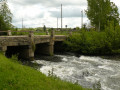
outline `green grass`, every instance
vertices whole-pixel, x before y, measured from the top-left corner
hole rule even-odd
[[[69,35],[69,32],[67,31],[61,31],[63,32],[59,31],[55,31],[55,35]]]
[[[1,54],[0,55],[0,90],[87,90],[89,89],[85,89],[78,85],[63,81],[59,79],[57,79],[50,77],[46,77],[45,75],[38,71],[30,67],[26,66],[23,65],[11,59],[6,58],[6,57]]]
[[[46,32],[37,32],[35,33],[33,34],[35,35],[46,35]]]

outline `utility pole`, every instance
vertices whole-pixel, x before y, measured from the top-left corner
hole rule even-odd
[[[57,31],[58,29],[58,16],[57,18]]]
[[[62,30],[62,3],[61,5],[61,32]]]
[[[23,28],[23,17],[22,19],[22,30]]]
[[[83,9],[81,12],[81,29],[83,26]]]

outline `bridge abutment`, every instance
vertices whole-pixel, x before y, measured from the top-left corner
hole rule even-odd
[[[0,46],[0,51],[2,51],[4,55],[5,55],[5,54],[7,50],[7,46],[2,46],[1,48]]]

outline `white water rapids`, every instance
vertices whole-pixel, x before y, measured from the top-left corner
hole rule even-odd
[[[43,60],[35,60],[34,63],[42,64],[43,66],[38,68],[41,72],[47,75],[49,74],[47,73],[53,69],[53,71],[54,75],[55,75],[63,80],[69,81],[74,83],[77,82],[84,87],[92,88],[94,84],[100,81],[101,87],[102,90],[120,90],[120,61],[111,60],[105,59],[103,59],[99,57],[81,56],[80,57],[65,55],[54,55],[61,58],[61,62],[55,62]]]

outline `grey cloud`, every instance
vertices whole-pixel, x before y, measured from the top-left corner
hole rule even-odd
[[[64,18],[65,17],[80,17],[81,13],[80,15],[80,8],[78,9],[74,8],[76,9],[72,9],[75,7],[73,6],[84,7],[85,6],[86,8],[87,2],[86,0],[82,1],[84,0],[73,0],[75,1],[71,0],[67,1],[69,0],[9,0],[7,1],[13,4],[13,6],[19,6],[19,7],[23,6],[21,7],[25,6],[29,6],[29,7],[33,5],[41,6],[41,5],[45,7],[44,10],[45,8],[47,12],[48,10],[50,14],[51,12],[51,16],[56,17],[60,17],[60,11],[49,11],[49,9],[56,8],[58,9],[58,7],[59,9],[62,2],[63,6],[64,7],[72,7],[69,9],[65,8],[63,11]],[[13,22],[15,21],[17,20],[13,20]],[[16,13],[16,11],[13,12]],[[42,16],[43,18],[43,15]]]
[[[23,18],[25,22],[26,21],[33,20],[37,18],[37,19],[42,18],[44,17],[44,13],[41,14],[41,13],[35,17],[32,18],[28,17]],[[12,22],[14,23],[21,22],[22,18],[23,17],[13,17]]]
[[[8,0],[10,2],[21,5],[32,5],[41,4],[42,6],[49,7],[59,7],[61,3],[65,6],[72,5],[86,6],[87,5],[87,1],[86,0],[82,1],[84,0],[75,0],[77,1],[69,0],[70,1],[66,0],[12,0],[14,1]]]
[[[79,8],[74,8],[70,7],[72,8],[68,7],[67,9],[67,7],[63,9],[63,16],[64,18],[68,17],[66,18],[73,17],[81,17],[81,10],[83,9]],[[57,11],[49,11],[49,14],[50,12],[52,17],[56,17],[60,18],[61,14],[61,11],[59,10]],[[86,17],[85,12],[83,17]]]

